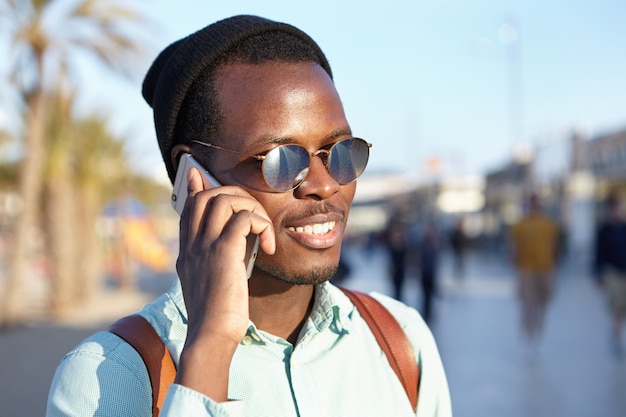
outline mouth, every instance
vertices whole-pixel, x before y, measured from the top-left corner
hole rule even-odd
[[[323,249],[327,249],[339,244],[342,236],[341,229],[339,226],[339,220],[319,219],[315,219],[311,218],[307,223],[299,225],[294,225],[286,227],[288,234],[295,240],[302,245],[310,249],[318,250]]]
[[[296,226],[288,227],[288,230],[292,232],[316,236],[321,236],[327,234],[335,229],[337,221],[327,221],[329,222],[310,224],[302,226]]]

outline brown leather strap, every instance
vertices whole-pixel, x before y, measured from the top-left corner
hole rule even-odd
[[[413,348],[400,325],[387,309],[374,298],[364,293],[341,288],[344,293],[348,296],[369,326],[381,348],[384,352],[390,364],[403,386],[414,410],[417,406],[419,383],[419,371]]]
[[[163,342],[149,322],[139,315],[135,314],[120,319],[110,326],[109,331],[117,335],[134,347],[136,351],[140,354],[145,364],[148,371],[152,388],[152,397],[153,416],[158,416],[162,408],[165,397],[170,384],[174,381],[176,373],[175,367],[169,352]]]

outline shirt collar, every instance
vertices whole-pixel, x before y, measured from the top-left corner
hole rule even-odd
[[[352,328],[352,322],[351,318],[354,307],[347,297],[335,286],[329,282],[325,282],[315,286],[314,301],[312,311],[302,330],[300,338],[310,337],[327,329],[338,335],[349,333]],[[186,325],[187,319],[187,315],[179,279],[177,278],[168,292],[169,297],[177,307]],[[255,323],[250,322],[246,336],[252,338],[245,340],[253,344],[263,343],[260,335],[266,333],[256,329]]]
[[[308,321],[320,332],[327,328],[332,331],[338,334],[342,334],[350,331],[351,327],[350,315],[353,309],[352,303],[345,303],[345,297],[341,298],[343,295],[335,286],[328,282],[326,282],[316,286],[314,305]]]

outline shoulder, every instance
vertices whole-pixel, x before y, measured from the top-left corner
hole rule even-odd
[[[542,220],[544,223],[553,229],[558,229],[559,227],[556,221],[551,217],[547,215],[543,215]]]
[[[77,346],[65,355],[61,363],[66,362],[85,362],[102,363],[107,362],[123,364],[132,370],[142,370],[137,365],[143,363],[141,358],[134,348],[117,336],[107,331],[102,331],[94,334],[84,340]]]
[[[142,358],[134,348],[121,338],[107,331],[103,331],[94,334],[82,342],[75,348],[65,355],[60,366],[72,372],[77,371],[83,375],[91,370],[96,372],[96,378],[114,379],[131,376],[144,384],[146,388],[150,387],[148,375]]]
[[[420,375],[418,411],[418,415],[429,415],[452,416],[451,404],[446,375],[438,348],[432,333],[427,325],[420,315],[417,310],[391,297],[374,292],[369,294],[383,305],[399,323],[412,346]],[[347,303],[351,302],[346,297]]]
[[[405,304],[391,297],[378,293],[374,292],[369,294],[382,304],[392,315],[398,322],[403,329],[409,340],[418,354],[425,349],[435,349],[435,342],[432,333],[430,329],[420,314],[416,309]]]
[[[423,351],[428,351],[430,355],[433,353],[438,354],[435,342],[432,334],[429,328],[417,310],[393,298],[383,294],[375,292],[367,294],[375,299],[387,309],[400,325],[414,349],[417,357],[419,357]],[[341,301],[337,304],[341,306],[351,305],[350,301],[340,288],[331,285],[330,290],[333,297]]]
[[[63,415],[67,412],[79,412],[85,415],[97,412],[103,412],[107,415],[116,415],[130,410],[151,410],[151,388],[148,374],[140,355],[129,345],[117,336],[109,332],[98,332],[86,339],[64,356],[57,368],[50,390],[48,407],[49,415]]]

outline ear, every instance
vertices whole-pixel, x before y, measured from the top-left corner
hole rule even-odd
[[[184,144],[177,144],[172,148],[171,155],[171,160],[174,167],[177,170],[180,158],[180,156],[184,153],[190,153],[190,149],[188,145]]]

